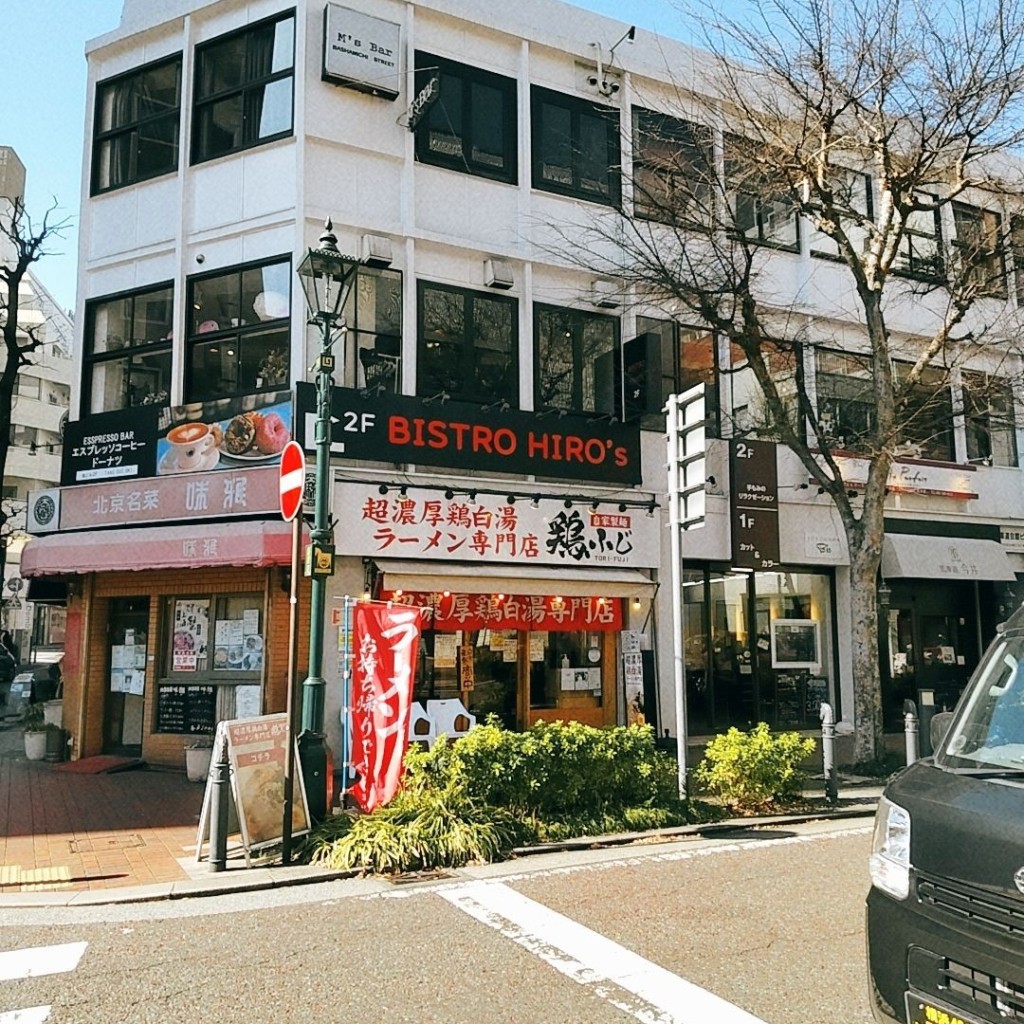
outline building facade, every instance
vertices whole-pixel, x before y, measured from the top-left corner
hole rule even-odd
[[[308,380],[321,343],[305,309],[295,270],[330,218],[339,246],[357,265],[335,354],[330,486],[338,571],[330,578],[325,663],[328,742],[338,750],[345,596],[418,603],[427,612],[415,697],[461,697],[477,715],[496,714],[512,728],[561,717],[603,726],[645,718],[663,735],[674,733],[672,598],[666,503],[665,397],[703,382],[710,404],[705,526],[684,536],[682,593],[689,734],[698,736],[763,720],[777,728],[817,729],[820,701],[852,710],[848,556],[838,518],[788,450],[747,437],[754,418],[752,382],[726,343],[569,259],[563,244],[637,198],[626,184],[658,166],[645,124],[670,112],[684,128],[706,115],[697,91],[681,100],[677,82],[701,82],[700,53],[553,0],[528,0],[510,10],[481,2],[168,0],[157,14],[141,0],[126,0],[120,28],[90,43],[75,384],[60,487],[35,497],[54,510],[26,554],[33,577],[70,580],[66,713],[78,755],[129,748],[158,763],[181,764],[181,746],[223,718],[284,709],[287,650],[289,530],[277,520],[276,454],[292,435],[311,447],[314,398]],[[898,724],[903,698],[924,685],[952,698],[1011,599],[1024,552],[1013,526],[1020,499],[1018,394],[1010,387],[1000,409],[963,413],[967,380],[950,389],[948,425],[896,464],[883,570],[890,596],[884,612],[886,717]],[[778,251],[771,264],[781,306],[796,309],[806,329],[853,336],[845,278],[815,234],[793,212],[760,210],[756,224]],[[854,345],[807,347],[807,371],[838,432],[865,412]],[[757,453],[755,481],[778,507],[777,554],[754,565],[736,536],[739,445]],[[912,336],[921,324],[912,307],[894,313],[894,329]],[[956,225],[914,236],[918,255]],[[730,136],[712,125],[710,145],[721,155]],[[848,458],[850,487],[864,467]]]

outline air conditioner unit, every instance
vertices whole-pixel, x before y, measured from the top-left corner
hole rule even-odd
[[[486,259],[484,263],[484,282],[486,286],[504,290],[511,289],[514,283],[513,270],[508,262],[497,259]]]
[[[370,234],[363,234],[361,241],[361,258],[364,265],[375,267],[387,267],[391,265],[392,259],[392,251],[391,240],[386,237]]]
[[[598,279],[593,281],[592,288],[592,296],[591,300],[594,305],[604,308],[618,308],[621,304],[621,290],[619,284],[612,280]]]

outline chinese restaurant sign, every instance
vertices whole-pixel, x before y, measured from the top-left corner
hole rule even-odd
[[[660,559],[658,522],[642,508],[630,507],[620,513],[614,498],[594,511],[589,504],[566,508],[561,500],[540,498],[537,509],[524,497],[510,505],[505,496],[479,495],[473,500],[463,493],[447,499],[441,491],[408,487],[404,496],[395,490],[381,496],[377,486],[338,482],[335,487],[335,507],[344,510],[342,528],[335,533],[338,554],[481,562],[519,562],[524,564],[631,568],[658,567]]]
[[[365,813],[389,802],[397,791],[402,775],[403,759],[408,740],[408,724],[420,631],[420,612],[414,608],[359,602],[353,608],[353,660],[351,729],[352,741],[352,766],[359,778],[349,791]]]
[[[639,427],[569,412],[560,416],[514,410],[490,410],[474,404],[454,402],[436,403],[410,396],[390,395],[365,397],[358,389],[333,388],[331,449],[332,457],[451,467],[494,472],[515,473],[633,485],[641,481]],[[305,448],[311,451],[314,439],[315,386],[301,382],[296,385],[296,435]]]
[[[396,592],[386,591],[380,596],[397,604],[421,608],[425,627],[444,632],[480,629],[546,631],[619,631],[622,626],[622,600],[597,597],[530,596],[490,594]]]
[[[275,465],[292,432],[290,391],[281,391],[172,407],[144,406],[93,415],[67,423],[64,436],[61,479],[62,486],[116,479],[179,475],[200,476],[212,470],[238,470],[246,466]]]

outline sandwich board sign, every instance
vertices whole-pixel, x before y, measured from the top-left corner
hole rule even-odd
[[[220,751],[226,746],[230,772],[230,789],[235,817],[241,836],[244,855],[248,865],[251,852],[281,843],[283,830],[286,750],[289,731],[287,713],[218,722],[214,745],[214,752],[200,816],[196,847],[196,860],[202,860],[202,846],[209,835],[215,765]],[[292,837],[310,831],[310,816],[296,747],[292,816]]]

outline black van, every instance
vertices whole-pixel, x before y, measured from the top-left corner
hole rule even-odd
[[[1000,1024],[1024,1020],[1024,607],[1000,627],[953,712],[934,718],[935,756],[916,761],[889,780],[877,812],[870,865],[872,887],[868,895],[866,925],[872,1009],[876,1020],[885,1024]]]

